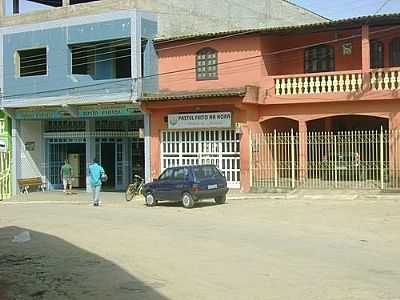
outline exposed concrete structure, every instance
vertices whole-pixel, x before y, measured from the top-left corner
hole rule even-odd
[[[284,26],[318,22],[324,21],[324,18],[310,11],[284,0],[256,0],[243,4],[237,0],[216,1],[212,0],[197,1],[193,0],[171,0],[167,1],[157,0],[109,0],[85,1],[63,0],[56,1],[44,0],[31,0],[33,2],[50,5],[48,9],[17,15],[19,0],[14,0],[14,15],[1,18],[0,26],[11,26],[19,24],[27,24],[60,19],[68,17],[79,16],[103,13],[115,10],[123,10],[136,8],[151,11],[159,15],[159,37],[166,37],[187,34],[195,32],[199,33],[232,30],[236,29]],[[0,5],[3,10],[2,14],[5,15],[3,5]]]

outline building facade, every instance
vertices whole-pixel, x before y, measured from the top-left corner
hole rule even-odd
[[[2,77],[1,81],[3,94],[2,107],[12,121],[12,141],[13,163],[12,171],[16,178],[42,177],[47,182],[50,189],[61,187],[60,168],[66,158],[73,166],[73,186],[77,188],[87,188],[87,166],[96,156],[101,162],[110,178],[105,187],[114,190],[123,190],[132,179],[133,172],[144,176],[145,164],[145,147],[144,132],[148,127],[148,119],[140,110],[136,100],[143,90],[150,91],[157,91],[157,82],[150,78],[142,79],[157,72],[157,61],[154,49],[153,40],[157,33],[157,20],[152,14],[134,9],[89,15],[83,18],[72,13],[67,17],[52,21],[44,21],[1,28]],[[15,181],[13,190],[17,190]]]
[[[306,186],[312,183],[319,187],[331,181],[333,185],[347,187],[342,181],[351,182],[350,187],[358,185],[371,188],[399,188],[398,138],[400,104],[399,91],[400,43],[399,14],[382,16],[373,16],[308,25],[249,31],[209,34],[162,40],[158,47],[160,76],[159,77],[160,93],[145,95],[141,100],[142,110],[150,114],[152,178],[156,178],[167,166],[203,163],[215,163],[226,176],[230,186],[247,191],[256,186],[271,183],[273,188]],[[340,180],[339,173],[344,173],[348,180]]]

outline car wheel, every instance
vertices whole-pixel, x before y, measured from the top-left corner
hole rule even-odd
[[[145,202],[146,206],[147,206],[151,207],[157,205],[157,200],[155,199],[153,194],[151,193],[147,193],[145,197]]]
[[[192,197],[189,193],[183,193],[182,198],[182,203],[185,208],[189,208],[188,209],[193,207],[194,205],[194,201]]]
[[[224,204],[226,201],[226,195],[222,195],[224,196],[220,196],[215,198],[215,202],[218,204]]]

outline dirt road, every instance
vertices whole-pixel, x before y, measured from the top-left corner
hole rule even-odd
[[[170,300],[219,299],[294,299],[365,300],[369,299],[400,300],[400,201],[234,201],[222,206],[205,203],[196,209],[186,210],[177,205],[164,205],[154,208],[146,208],[139,201],[126,204],[110,203],[106,197],[104,207],[94,208],[86,204],[0,204],[0,299],[141,299]],[[31,240],[24,243],[11,242],[16,234],[30,231]]]

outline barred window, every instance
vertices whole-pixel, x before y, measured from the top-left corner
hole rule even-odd
[[[375,69],[378,68],[383,68],[384,66],[384,55],[383,44],[381,41],[373,40],[371,42],[370,48],[370,52],[371,68]]]
[[[392,40],[390,44],[390,63],[391,67],[400,67],[400,38],[396,38]]]
[[[197,80],[213,80],[218,79],[218,66],[217,68],[218,60],[217,51],[213,49],[209,48],[205,48],[197,52],[196,59],[196,70]]]
[[[305,73],[325,72],[334,71],[335,69],[335,63],[334,48],[330,46],[324,45],[319,45],[321,46],[316,46],[305,49],[304,65],[305,69]]]

